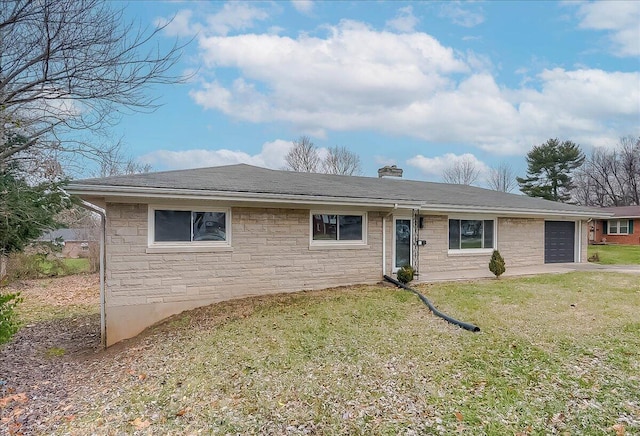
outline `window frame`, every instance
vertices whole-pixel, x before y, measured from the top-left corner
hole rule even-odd
[[[607,220],[607,234],[610,235],[629,235],[629,220],[627,219],[618,219],[616,220]],[[623,227],[626,227],[626,232],[621,232],[620,230],[622,226],[620,224],[626,221],[626,225]],[[611,231],[612,227],[612,223],[616,223],[616,232]]]
[[[156,248],[177,249],[201,248],[205,249],[220,248],[227,248],[231,247],[231,208],[226,208],[203,206],[187,206],[165,205],[148,205],[148,248],[152,249]],[[193,241],[193,220],[190,225],[192,241],[155,241],[155,212],[158,210],[181,211],[186,211],[191,212],[191,218],[195,212],[225,213],[225,233],[226,239],[223,241]]]
[[[498,241],[497,229],[498,221],[497,216],[487,216],[465,215],[451,215],[447,217],[447,244],[448,254],[453,255],[480,254],[489,254],[497,249]],[[485,242],[484,221],[493,221],[492,236],[492,248],[450,248],[450,220],[467,221],[482,221],[483,223],[482,246]],[[459,246],[461,246],[462,240],[461,235],[459,235]]]
[[[367,245],[368,223],[368,213],[365,211],[341,210],[326,210],[310,210],[309,217],[309,241],[310,247],[362,247]],[[318,240],[314,239],[314,223],[313,219],[314,215],[336,215],[336,223],[339,223],[340,216],[360,216],[362,219],[362,238],[359,240],[342,240],[338,239],[334,240]],[[336,237],[339,238],[339,226],[337,226]]]

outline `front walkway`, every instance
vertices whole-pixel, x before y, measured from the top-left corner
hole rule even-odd
[[[503,277],[527,276],[529,275],[565,273],[575,271],[592,271],[615,272],[640,274],[640,265],[602,265],[591,263],[560,263],[556,264],[547,264],[534,266],[520,267],[508,267]],[[486,270],[461,270],[445,272],[423,272],[417,279],[418,282],[434,282],[460,280],[469,280],[485,278],[493,278],[494,276],[488,269],[488,265]]]

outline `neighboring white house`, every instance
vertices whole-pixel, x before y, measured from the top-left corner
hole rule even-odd
[[[71,183],[68,191],[106,211],[105,323],[107,345],[133,336],[162,319],[185,310],[233,298],[359,283],[375,283],[407,263],[415,266],[421,278],[435,272],[449,271],[453,279],[460,270],[486,269],[493,249],[499,249],[508,267],[560,262],[586,262],[587,219],[609,216],[597,210],[468,186],[393,179],[301,173],[265,169],[242,164],[227,166],[82,180]]]

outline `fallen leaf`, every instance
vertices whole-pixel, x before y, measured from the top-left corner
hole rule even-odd
[[[462,420],[463,422],[463,416],[461,412],[457,411],[453,414],[455,414],[457,421],[461,422]]]
[[[27,402],[28,398],[27,400],[26,394],[22,393],[17,393],[19,394],[15,394],[0,398],[0,408],[4,408],[5,407],[10,403],[12,402],[23,403]]]
[[[625,428],[624,424],[620,423],[613,425],[612,428],[616,433],[616,436],[623,436],[625,433]]]
[[[144,420],[144,421],[140,418],[136,418],[135,420],[131,421],[131,424],[139,430],[144,429],[150,426],[151,424],[149,420]]]
[[[147,375],[143,373],[142,373],[138,375],[139,380],[145,380],[147,377]]]

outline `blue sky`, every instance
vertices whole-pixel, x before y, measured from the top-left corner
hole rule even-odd
[[[128,18],[151,28],[172,19],[157,41],[162,47],[191,40],[174,72],[194,74],[188,83],[148,89],[164,105],[153,113],[126,115],[113,133],[122,139],[128,154],[158,170],[245,163],[280,169],[292,141],[305,134],[319,147],[344,146],[362,157],[363,175],[374,176],[381,165],[398,164],[410,179],[440,181],[443,168],[459,158],[473,159],[484,177],[490,168],[508,162],[519,176],[526,173],[525,155],[531,147],[556,137],[579,143],[587,153],[592,147],[614,147],[620,136],[640,134],[640,2],[607,1],[603,2],[482,1],[470,2],[313,2],[162,2],[144,1],[123,3]]]

